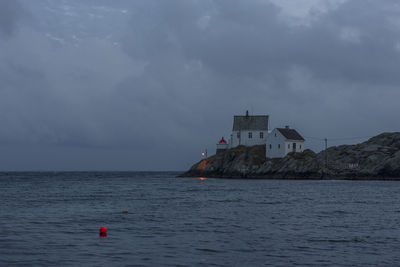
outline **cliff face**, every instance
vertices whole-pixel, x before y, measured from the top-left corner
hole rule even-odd
[[[381,178],[386,179],[400,179],[400,133],[383,133],[363,143],[355,145],[344,145],[336,147],[331,147],[317,154],[310,150],[306,150],[301,153],[290,153],[286,157],[279,159],[270,159],[265,157],[265,146],[258,146],[248,147],[240,146],[226,151],[203,160],[192,166],[189,171],[179,176],[196,176],[246,178],[282,178],[315,179],[325,178],[329,179],[336,178],[359,179]],[[326,166],[325,155],[327,155],[328,161]]]

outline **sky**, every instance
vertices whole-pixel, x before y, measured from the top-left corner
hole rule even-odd
[[[201,152],[207,148],[209,155],[215,152],[215,144],[222,136],[229,137],[232,129],[233,115],[242,115],[248,110],[253,115],[270,115],[270,128],[289,126],[298,130],[306,138],[306,146],[318,152],[324,147],[323,138],[328,138],[328,145],[353,144],[383,132],[399,131],[400,97],[400,2],[395,0],[119,0],[0,0],[0,171],[95,170],[125,171],[166,170],[185,170],[200,159]]]

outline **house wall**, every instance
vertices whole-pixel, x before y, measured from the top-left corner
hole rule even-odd
[[[266,141],[266,157],[273,158],[280,158],[285,156],[286,154],[285,143],[285,139],[283,135],[276,129],[275,129],[269,134],[268,135]]]
[[[286,155],[291,152],[299,152],[303,152],[304,150],[304,141],[294,140],[286,140],[285,143],[285,155]],[[293,148],[293,144],[296,143],[296,150],[294,151]]]
[[[239,131],[234,131],[232,132],[231,141],[231,147],[235,147],[239,145],[251,146],[256,145],[262,145],[266,144],[267,134],[268,136],[268,131],[240,131],[240,139],[236,136],[239,132]],[[249,138],[249,133],[252,133],[252,138]],[[263,138],[260,137],[260,133],[263,133]]]
[[[293,143],[296,143],[296,148],[295,152],[303,152],[305,148],[305,146],[304,141],[294,140],[286,140],[286,138],[276,129],[274,129],[268,136],[266,140],[266,157],[273,158],[281,158],[287,155],[288,153],[293,152]]]

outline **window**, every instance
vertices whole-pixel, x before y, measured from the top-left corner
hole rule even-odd
[[[270,143],[269,148],[272,149],[272,144],[271,145]]]
[[[251,139],[252,139],[252,132],[249,132],[248,134],[248,138]]]
[[[275,137],[277,137],[276,133],[275,132]]]
[[[260,139],[263,139],[264,137],[264,133],[262,132],[260,132]]]
[[[300,144],[299,146],[300,150],[302,147]]]
[[[290,144],[288,144],[288,149],[290,149]]]
[[[280,144],[278,144],[278,149],[280,149]]]
[[[237,133],[237,138],[240,138],[240,132]]]

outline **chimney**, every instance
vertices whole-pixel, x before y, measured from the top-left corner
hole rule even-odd
[[[289,129],[289,128],[288,124],[286,127],[285,125],[285,129]]]
[[[248,110],[246,110],[246,117],[250,116],[249,115]]]

